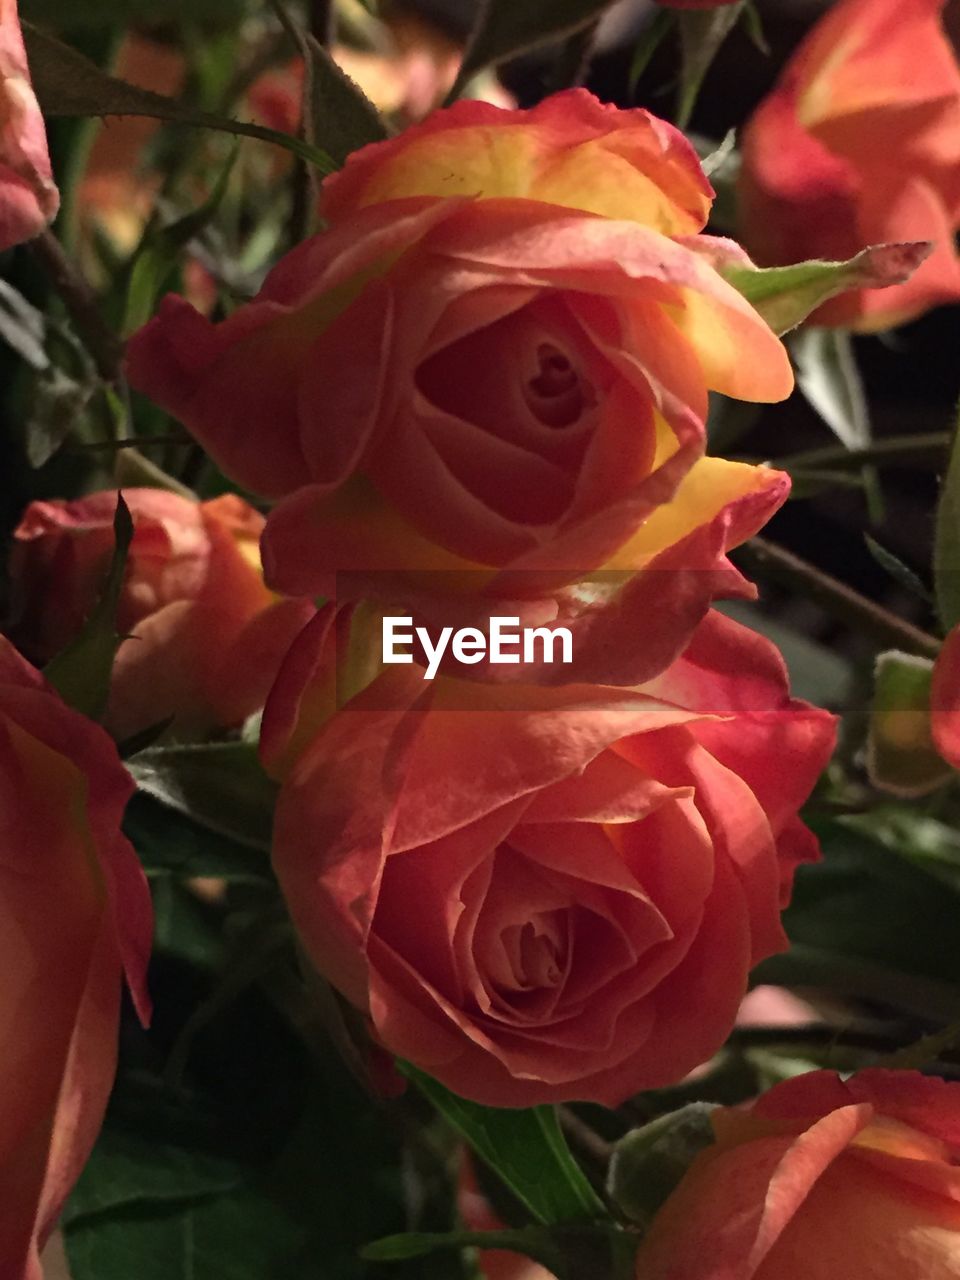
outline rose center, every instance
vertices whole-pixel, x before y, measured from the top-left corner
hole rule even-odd
[[[508,927],[501,938],[512,976],[510,984],[519,990],[529,991],[556,988],[563,980],[566,961],[566,940],[563,925],[553,913],[546,913],[524,923]]]
[[[596,403],[592,386],[582,378],[566,354],[551,342],[540,342],[536,349],[537,372],[525,383],[524,394],[528,408],[540,422],[549,427],[559,429],[573,425],[582,417],[584,410]]]

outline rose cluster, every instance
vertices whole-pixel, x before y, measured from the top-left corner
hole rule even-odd
[[[472,1099],[508,1107],[584,1097],[614,1105],[635,1090],[675,1081],[723,1044],[755,963],[786,945],[779,918],[797,865],[816,857],[816,841],[796,817],[834,745],[832,717],[791,699],[782,662],[770,643],[711,609],[716,598],[754,593],[725,554],[764,523],[788,494],[785,474],[705,455],[707,393],[768,401],[788,395],[793,379],[782,343],[716,266],[735,247],[702,235],[713,193],[687,140],[644,110],[618,111],[575,89],[521,112],[466,101],[359,153],[322,187],[324,231],[279,262],[254,301],[214,323],[174,296],[129,345],[131,382],[180,418],[233,480],[274,500],[262,538],[267,584],[284,594],[325,595],[330,601],[291,648],[267,702],[261,738],[263,761],[281,782],[273,862],[303,945],[322,974],[365,1015],[377,1042]],[[448,663],[427,689],[419,665],[376,671],[377,612],[398,604],[428,622],[487,619],[507,603],[520,617],[568,624],[573,660],[562,666],[469,667]]]
[[[794,697],[776,645],[719,611],[718,603],[757,594],[727,555],[767,523],[790,492],[785,472],[707,454],[709,396],[773,403],[790,395],[794,374],[781,339],[728,277],[739,246],[705,233],[714,195],[694,148],[676,128],[642,109],[618,110],[575,88],[524,110],[465,100],[351,156],[321,187],[322,230],[279,259],[254,299],[213,320],[174,294],[129,342],[124,372],[133,388],[176,418],[238,490],[206,501],[147,487],[124,491],[135,526],[115,611],[120,643],[102,727],[70,708],[39,671],[82,634],[114,555],[115,490],[30,504],[14,533],[8,638],[0,638],[0,896],[6,976],[0,1014],[24,1025],[0,1073],[0,1275],[38,1280],[40,1250],[94,1142],[112,1082],[123,980],[145,1020],[151,909],[145,878],[120,824],[133,784],[116,747],[147,734],[183,741],[259,728],[261,762],[278,784],[272,863],[305,957],[355,1011],[374,1045],[477,1103],[508,1108],[578,1100],[616,1106],[636,1092],[680,1082],[724,1045],[756,964],[788,946],[781,920],[798,866],[818,859],[818,841],[799,815],[835,747],[835,717]],[[957,1087],[870,1071],[845,1083],[820,1073],[781,1085],[748,1109],[716,1112],[714,1139],[666,1204],[640,1251],[645,1280],[723,1280],[956,1275]],[[933,3],[911,3],[906,33],[929,54],[923,91],[896,76],[881,100],[872,61],[899,68],[889,0],[843,0],[816,30],[746,130],[742,182],[744,241],[762,264],[853,254],[878,240],[937,239],[941,248],[908,284],[844,294],[817,320],[872,329],[960,294],[952,232],[960,217],[956,116],[960,81]],[[39,109],[31,89],[14,0],[0,0],[0,250],[39,235],[58,209]],[[569,629],[569,663],[443,664],[428,682],[417,653],[397,668],[379,661],[382,617],[401,612],[427,628],[466,624],[482,632],[494,615]],[[956,701],[943,693],[935,722],[942,754],[957,765]],[[906,160],[878,195],[877,118]],[[956,632],[936,676],[958,686]],[[710,8],[709,0],[662,0],[679,8]]]

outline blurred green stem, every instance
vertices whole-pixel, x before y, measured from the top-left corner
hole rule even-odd
[[[107,383],[116,383],[120,380],[123,344],[103,319],[95,294],[82,274],[66,253],[56,236],[47,229],[31,243],[30,247],[62,301],[78,335],[90,354],[100,377]]]
[[[800,452],[775,460],[774,465],[785,470],[816,468],[845,468],[858,469],[866,464],[895,465],[900,462],[946,463],[949,449],[952,442],[952,434],[948,432],[930,432],[930,433],[896,436],[872,442],[860,449],[850,449],[840,446],[828,446]]]
[[[599,23],[598,19],[569,36],[562,44],[550,72],[548,87],[549,92],[556,92],[581,85],[587,74],[594,49]]]

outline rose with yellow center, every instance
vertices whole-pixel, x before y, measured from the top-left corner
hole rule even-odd
[[[361,149],[324,186],[321,209],[330,227],[279,262],[255,301],[213,325],[178,298],[170,298],[129,347],[130,380],[186,424],[234,481],[278,501],[264,534],[267,582],[282,593],[432,598],[455,591],[493,601],[544,600],[578,627],[578,677],[634,682],[655,672],[678,653],[712,598],[751,590],[724,559],[727,550],[759,527],[786,496],[789,480],[777,471],[703,458],[708,392],[762,401],[789,395],[793,380],[783,347],[758,314],[717,271],[699,236],[713,194],[691,147],[676,130],[642,110],[620,111],[577,89],[554,96],[529,112],[464,101],[386,142]],[[619,637],[629,628],[637,640],[620,671],[609,664],[614,614]],[[600,573],[592,597],[563,595],[562,587]],[[648,635],[655,602],[657,633]]]

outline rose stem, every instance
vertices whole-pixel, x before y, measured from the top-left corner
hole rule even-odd
[[[613,1150],[613,1145],[605,1140],[567,1106],[560,1104],[557,1108],[558,1119],[564,1132],[574,1146],[587,1156],[597,1165],[604,1169],[608,1166]]]
[[[106,382],[115,384],[120,380],[123,343],[104,321],[92,289],[68,257],[59,241],[50,230],[46,230],[30,243],[32,252],[42,266],[65,307],[92,359],[99,375]]]
[[[586,77],[592,57],[600,20],[596,19],[571,35],[562,44],[549,74],[548,92],[556,92],[581,85]]]
[[[830,613],[852,626],[864,629],[876,642],[926,657],[936,657],[942,644],[937,638],[905,621],[868,599],[852,588],[780,546],[756,536],[731,554],[746,570],[800,589]]]
[[[891,465],[901,461],[945,463],[953,438],[950,432],[931,432],[922,434],[897,436],[873,442],[868,446],[858,449],[847,449],[840,446],[818,448],[796,453],[776,460],[771,465],[787,470],[811,467],[850,467],[856,469],[867,463]]]

